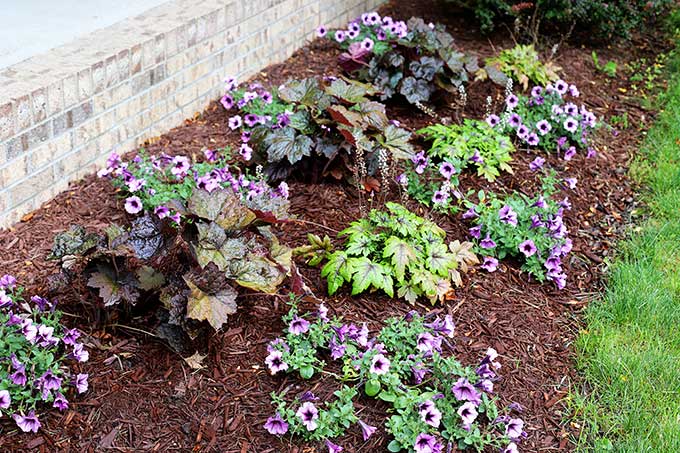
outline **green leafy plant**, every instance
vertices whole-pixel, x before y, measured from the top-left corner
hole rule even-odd
[[[338,363],[331,375],[343,384],[332,399],[306,391],[291,398],[289,389],[271,395],[276,412],[263,426],[273,435],[282,436],[290,433],[307,440],[324,440],[330,453],[343,450],[332,441],[356,424],[361,429],[363,440],[367,441],[377,429],[358,418],[353,402],[362,387],[365,396],[383,401],[388,407],[385,424],[386,430],[393,438],[386,448],[389,452],[458,451],[483,451],[501,448],[514,452],[523,435],[523,420],[500,414],[492,392],[499,367],[496,350],[489,349],[477,369],[464,366],[451,355],[454,325],[450,315],[425,318],[413,310],[405,317],[387,319],[380,331],[371,336],[366,323],[358,325],[329,317],[327,308],[322,303],[316,312],[301,314],[293,298],[291,310],[282,319],[287,327],[285,335],[270,342],[265,363],[272,374],[297,373],[303,379],[311,379],[310,366],[320,373],[327,367],[321,356]]]
[[[541,62],[538,54],[533,45],[525,45],[517,44],[513,48],[502,50],[497,56],[486,59],[486,64],[485,71],[492,80],[500,85],[505,86],[507,81],[504,77],[497,77],[498,72],[519,82],[525,91],[527,90],[530,83],[543,86],[559,78],[558,73],[562,68],[549,61],[545,63]],[[491,70],[492,67],[495,71]]]
[[[340,66],[348,73],[360,80],[373,84],[380,93],[380,97],[384,100],[400,93],[409,103],[420,106],[429,100],[436,93],[447,92],[458,94],[459,88],[468,81],[468,74],[479,70],[476,57],[464,54],[455,47],[453,37],[439,24],[430,26],[420,18],[412,18],[405,24],[401,22],[383,25],[378,15],[377,21],[367,24],[365,20],[351,22],[348,31],[328,35],[347,51],[339,57]],[[357,34],[351,35],[353,29],[357,30]]]
[[[287,277],[294,274],[291,249],[281,245],[269,227],[287,219],[287,193],[271,189],[261,180],[249,180],[243,175],[233,175],[229,168],[217,163],[189,164],[187,160],[167,157],[161,160],[143,157],[124,163],[118,157],[111,159],[108,174],[123,193],[127,191],[126,209],[137,216],[128,228],[111,224],[103,234],[90,233],[78,225],[56,236],[51,258],[62,261],[63,284],[82,279],[99,294],[103,307],[120,306],[128,311],[143,301],[146,308],[161,305],[164,309],[159,333],[167,338],[179,350],[187,331],[190,337],[196,337],[208,325],[218,330],[237,309],[235,285],[266,293],[274,293]],[[210,170],[201,177],[200,170]],[[127,209],[135,202],[134,209]]]
[[[413,304],[420,295],[427,298],[433,303],[446,298],[452,290],[452,284],[462,285],[459,269],[465,272],[468,265],[477,262],[475,256],[470,251],[471,244],[456,241],[446,245],[446,233],[434,223],[415,215],[399,204],[387,202],[385,211],[373,210],[365,217],[354,222],[339,234],[347,237],[343,250],[331,252],[319,250],[326,262],[320,274],[327,279],[329,294],[334,294],[344,283],[352,283],[352,296],[368,290],[382,290],[392,298],[395,293]]]
[[[598,57],[596,51],[593,50],[591,56],[592,54],[592,60],[594,65],[597,70],[603,73],[609,77],[612,78],[616,77],[617,68],[617,64],[615,61],[611,60],[601,65]]]
[[[298,168],[308,172],[315,167],[323,173],[339,177],[347,176],[347,170],[360,179],[380,171],[380,161],[384,162],[383,167],[391,159],[409,158],[413,150],[409,142],[410,133],[389,121],[384,105],[368,98],[376,93],[371,86],[353,81],[338,79],[326,83],[313,78],[289,81],[272,94],[272,105],[285,104],[285,111],[275,116],[254,114],[253,97],[239,107],[239,100],[234,103],[239,109],[239,115],[231,116],[230,123],[236,129],[245,128],[241,150],[254,150],[254,162],[265,164],[264,172],[273,180],[279,180],[287,177]]]

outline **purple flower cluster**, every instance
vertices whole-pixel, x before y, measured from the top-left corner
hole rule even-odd
[[[540,146],[545,149],[556,144],[558,151],[565,151],[564,160],[568,160],[576,153],[576,148],[588,148],[588,137],[597,125],[597,117],[583,105],[578,106],[574,103],[565,99],[569,96],[576,99],[580,94],[578,88],[574,85],[570,85],[562,80],[558,80],[553,84],[549,84],[545,87],[535,86],[528,97],[511,94],[506,97],[506,110],[502,117],[494,114],[487,117],[486,122],[493,127],[499,127],[505,132],[514,132],[518,139],[530,146]],[[573,143],[575,147],[563,148],[568,141]],[[591,148],[587,149],[590,158],[594,152]]]
[[[271,189],[263,179],[249,179],[244,174],[233,173],[228,165],[221,165],[216,156],[216,151],[206,150],[205,155],[212,169],[203,175],[187,156],[171,156],[164,153],[146,158],[137,156],[130,162],[123,162],[118,154],[114,153],[108,159],[106,167],[98,172],[99,177],[110,177],[129,194],[124,203],[125,210],[130,214],[138,214],[148,207],[160,219],[166,218],[179,225],[181,220],[180,213],[169,206],[156,201],[158,183],[162,183],[171,193],[174,200],[183,201],[179,188],[191,181],[192,188],[205,190],[210,193],[219,188],[230,188],[243,199],[248,200],[263,196],[288,198],[288,186],[284,181],[275,189]],[[149,185],[148,181],[156,181]]]
[[[408,33],[408,28],[405,22],[401,21],[395,21],[390,16],[381,17],[376,11],[363,14],[348,24],[347,28],[330,31],[326,26],[322,25],[317,28],[317,37],[328,37],[338,43],[348,46],[355,43],[359,43],[364,50],[368,51],[372,51],[376,41],[386,41],[405,37]]]
[[[15,277],[5,274],[0,280],[0,321],[5,327],[4,333],[6,341],[4,345],[12,345],[10,350],[0,347],[0,361],[7,361],[7,372],[0,385],[0,412],[11,415],[22,432],[37,432],[42,425],[34,409],[39,402],[49,403],[60,411],[68,409],[69,403],[65,396],[66,384],[70,384],[79,393],[84,393],[88,387],[88,375],[83,373],[71,374],[63,363],[68,359],[82,363],[89,359],[89,353],[78,340],[81,334],[77,329],[66,329],[58,323],[62,314],[56,310],[56,302],[35,295],[31,299],[32,304],[25,303],[20,295],[23,290],[17,286]],[[45,358],[39,362],[32,362],[31,358],[38,355]]]

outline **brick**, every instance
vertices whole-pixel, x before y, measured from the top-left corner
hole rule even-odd
[[[52,143],[43,143],[30,152],[25,158],[26,162],[25,166],[28,173],[33,173],[45,166],[51,162],[53,157],[53,149],[50,145]]]
[[[63,81],[63,87],[64,109],[67,109],[74,105],[78,102],[79,98],[78,94],[78,90],[77,75],[72,75],[67,77]]]
[[[84,100],[90,98],[94,94],[93,89],[92,74],[90,68],[77,72],[78,84],[78,100]]]
[[[130,51],[126,49],[120,52],[119,52],[116,59],[117,63],[117,67],[118,73],[117,81],[122,81],[128,79],[130,76]],[[107,78],[109,77],[108,70],[108,65],[107,68]]]
[[[133,77],[131,81],[131,85],[132,95],[136,95],[142,91],[148,89],[151,85],[151,79],[152,71],[148,70],[144,72]]]
[[[19,98],[14,101],[14,110],[16,117],[16,132],[24,130],[28,128],[33,124],[31,102],[30,97],[27,95]]]
[[[24,146],[24,150],[32,149],[38,145],[47,141],[52,135],[51,123],[52,122],[48,121],[29,130],[29,131],[22,135],[22,142]]]
[[[143,49],[142,44],[134,45],[130,50],[130,74],[133,75],[138,74],[142,71]]]
[[[51,84],[47,88],[47,98],[48,102],[47,111],[47,116],[50,117],[62,111],[64,108],[63,82],[60,80]]]
[[[40,122],[47,118],[48,103],[47,96],[47,88],[39,88],[31,94],[33,113],[33,118],[35,122]]]
[[[11,161],[6,165],[0,169],[0,187],[5,188],[10,186],[24,178],[27,174],[26,156],[21,156]]]
[[[101,61],[94,64],[91,69],[92,73],[92,80],[93,94],[103,91],[106,86],[106,70],[104,62]]]
[[[54,175],[52,167],[49,167],[29,177],[10,188],[11,195],[13,203],[17,204],[30,199],[37,193],[50,187],[50,186],[54,180]]]
[[[0,142],[14,135],[16,129],[15,122],[15,118],[13,109],[11,101],[4,104],[5,105],[0,106]]]
[[[166,75],[166,69],[165,64],[161,64],[151,70],[150,79],[150,85],[154,85],[159,83],[160,82],[165,79]]]

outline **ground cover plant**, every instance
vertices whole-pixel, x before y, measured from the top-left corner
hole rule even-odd
[[[464,91],[464,85],[468,80],[469,74],[479,70],[476,57],[467,55],[457,50],[452,37],[441,24],[426,23],[420,18],[412,18],[406,23],[373,12],[365,14],[349,23],[347,29],[328,30],[323,26],[319,28],[319,35],[325,36],[334,41],[345,51],[339,58],[339,63],[345,72],[358,79],[372,84],[379,91],[381,99],[388,99],[397,94],[402,96],[410,103],[429,111],[424,105],[436,94],[441,95],[441,90],[458,95]]]
[[[470,252],[471,244],[457,241],[446,244],[446,233],[434,223],[416,215],[400,204],[388,202],[383,210],[373,209],[367,216],[355,221],[338,235],[347,237],[342,249],[334,251],[328,246],[320,246],[319,238],[310,238],[311,246],[299,250],[303,253],[313,255],[313,264],[327,261],[322,269],[321,276],[327,278],[329,295],[333,295],[344,283],[352,283],[352,296],[370,290],[382,290],[392,298],[395,294],[413,304],[421,295],[432,302],[443,301],[452,293],[452,285],[461,285],[462,281],[459,269],[465,273],[468,266],[477,262],[476,256]]]
[[[493,76],[496,73],[488,69],[493,68],[507,77],[511,78],[520,84],[524,90],[527,90],[530,83],[533,85],[544,86],[559,79],[558,72],[562,69],[550,61],[545,63],[541,62],[538,53],[533,45],[526,45],[518,44],[511,48],[502,50],[497,56],[486,59],[486,71],[489,76]],[[504,85],[508,82],[502,78],[494,81],[500,85]]]
[[[477,204],[468,203],[469,209],[462,217],[471,219],[475,226],[470,229],[470,235],[476,239],[476,251],[484,257],[482,267],[489,272],[496,271],[499,260],[509,256],[522,258],[522,268],[541,282],[547,279],[551,281],[561,290],[566,286],[566,275],[562,266],[562,261],[572,248],[572,241],[568,236],[568,231],[563,219],[564,211],[572,208],[567,197],[560,201],[555,200],[557,181],[553,172],[543,177],[541,190],[532,197],[516,191],[502,197],[490,192],[479,191]]]
[[[160,300],[167,315],[160,317],[165,320],[159,332],[181,351],[185,331],[192,337],[196,337],[206,321],[212,328],[219,329],[237,309],[235,285],[267,293],[274,293],[287,277],[293,274],[290,248],[279,243],[268,227],[287,219],[288,191],[286,183],[273,190],[260,176],[249,176],[228,165],[224,156],[208,149],[206,162],[197,163],[184,156],[148,156],[144,152],[128,162],[113,154],[99,176],[109,178],[125,197],[125,210],[136,217],[128,228],[113,224],[103,234],[95,234],[76,226],[56,236],[51,258],[62,261],[61,285],[84,277],[89,287],[97,289],[104,308],[119,306],[128,310],[141,302]]]
[[[229,110],[236,109],[237,113],[229,118],[230,129],[242,131],[240,153],[245,160],[263,164],[267,176],[274,181],[286,178],[297,169],[304,168],[309,175],[313,162],[322,174],[330,173],[339,179],[353,174],[358,183],[373,175],[388,176],[390,161],[411,157],[412,149],[409,143],[410,133],[388,119],[384,105],[368,98],[376,93],[372,87],[358,82],[339,79],[323,81],[313,78],[301,80],[290,80],[275,90],[266,90],[259,84],[251,85],[248,90],[236,90],[236,81],[230,80],[227,86],[228,92],[221,100],[222,105]]]
[[[89,354],[79,339],[82,333],[77,329],[69,329],[61,323],[62,313],[57,308],[57,303],[36,295],[27,302],[23,296],[24,290],[12,275],[0,276],[0,362],[0,413],[12,418],[22,432],[38,432],[42,425],[37,413],[47,408],[54,408],[62,412],[69,408],[68,393],[81,394],[88,390],[88,373],[79,373],[80,367],[77,363],[88,362]]]
[[[506,452],[518,452],[517,445],[525,436],[522,419],[500,414],[493,393],[501,365],[497,361],[497,352],[490,347],[478,367],[463,366],[451,353],[454,325],[451,316],[425,318],[413,310],[406,317],[386,319],[384,328],[371,337],[366,322],[361,326],[328,316],[328,310],[322,303],[315,313],[300,314],[293,299],[292,308],[282,319],[287,326],[285,335],[270,342],[265,362],[271,373],[297,373],[303,380],[327,369],[325,359],[342,366],[336,377],[340,389],[334,392],[334,399],[322,404],[310,390],[293,397],[286,391],[272,394],[275,414],[267,420],[265,427],[271,434],[279,436],[290,434],[307,440],[324,441],[330,453],[343,451],[343,446],[334,443],[335,439],[354,425],[361,429],[364,442],[378,429],[362,421],[356,412],[353,402],[362,390],[365,396],[387,402],[390,406],[385,428],[392,439],[386,450],[393,452],[406,451],[419,453],[442,452],[454,449],[481,451],[491,446]]]
[[[677,328],[680,318],[677,295],[680,282],[675,266],[679,259],[680,221],[677,207],[680,202],[680,173],[677,160],[677,139],[680,133],[680,79],[673,72],[667,93],[661,96],[663,112],[646,137],[639,156],[631,170],[648,189],[643,194],[648,210],[645,220],[631,231],[629,236],[622,244],[611,268],[606,292],[601,299],[593,302],[587,310],[586,328],[582,330],[577,345],[579,367],[585,375],[586,383],[581,389],[574,389],[571,398],[575,421],[585,426],[577,443],[579,451],[589,451],[593,447],[601,451],[679,451],[680,445],[677,417],[680,404],[680,369],[677,359],[680,349],[680,334]],[[676,66],[679,60],[677,54],[673,56]]]
[[[587,157],[592,157],[596,151],[590,146],[591,136],[598,125],[597,116],[583,104],[577,106],[574,100],[581,95],[577,87],[562,80],[559,80],[544,87],[537,86],[533,87],[529,96],[510,93],[506,95],[504,112],[499,116],[491,113],[485,120],[501,132],[514,135],[519,142],[528,146],[540,148],[548,152],[555,150],[566,160],[573,158],[578,150],[587,149]]]

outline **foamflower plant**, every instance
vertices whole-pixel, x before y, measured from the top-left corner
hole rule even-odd
[[[320,398],[307,390],[293,397],[285,392],[272,394],[275,411],[264,426],[272,435],[281,436],[290,433],[307,440],[324,441],[329,452],[340,452],[344,448],[334,440],[354,425],[366,442],[378,428],[362,420],[354,409],[353,401],[361,388],[367,397],[380,399],[390,405],[384,427],[392,439],[387,448],[391,452],[403,451],[421,453],[444,452],[452,449],[481,451],[491,446],[517,452],[517,445],[526,435],[523,430],[524,422],[519,418],[499,414],[493,389],[501,367],[496,351],[490,348],[477,367],[464,366],[451,355],[455,327],[450,316],[422,316],[414,311],[401,318],[389,318],[379,332],[371,334],[366,323],[348,323],[338,318],[330,318],[326,305],[320,304],[316,312],[300,314],[293,298],[290,312],[282,318],[287,327],[285,335],[270,342],[265,363],[272,374],[297,373],[304,379],[310,379],[316,370],[323,371],[327,360],[340,362],[342,374],[333,374],[342,384],[332,401],[321,402]]]
[[[13,419],[21,431],[35,433],[42,427],[38,413],[48,407],[63,412],[69,408],[69,398],[74,394],[82,394],[88,390],[88,374],[79,372],[79,363],[87,362],[89,354],[80,340],[81,334],[77,329],[68,329],[60,323],[62,313],[56,309],[56,301],[50,301],[37,295],[26,301],[23,297],[23,288],[17,285],[16,277],[5,275],[0,278],[0,382],[0,413]]]

